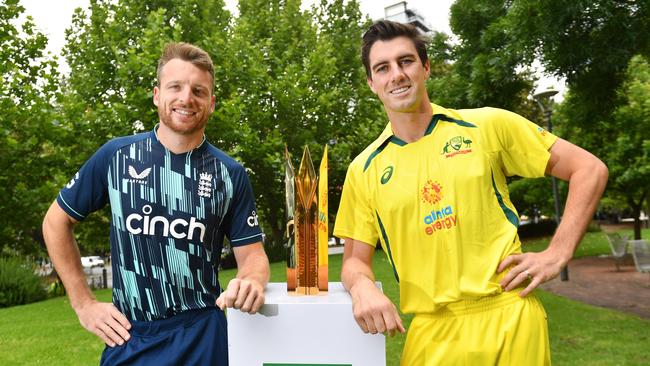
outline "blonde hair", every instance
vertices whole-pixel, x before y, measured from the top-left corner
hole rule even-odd
[[[212,80],[212,85],[214,85],[214,65],[208,53],[202,49],[191,44],[182,42],[177,43],[170,43],[166,44],[158,63],[157,74],[157,83],[160,87],[160,80],[162,69],[167,63],[173,59],[180,59],[191,63],[198,68],[204,71],[208,71]]]

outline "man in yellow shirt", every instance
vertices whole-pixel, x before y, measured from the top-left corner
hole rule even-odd
[[[403,313],[415,313],[402,356],[402,365],[536,365],[551,364],[545,310],[531,292],[540,284],[555,277],[572,256],[591,218],[606,184],[608,170],[601,161],[588,152],[551,134],[517,114],[493,108],[462,110],[447,109],[430,103],[425,86],[430,71],[424,38],[412,26],[379,20],[363,36],[362,60],[366,69],[368,85],[383,103],[389,122],[382,134],[353,160],[348,170],[334,231],[335,235],[345,239],[342,280],[352,297],[355,319],[364,332],[392,334],[405,331],[395,305],[375,287],[371,263],[376,243],[380,242],[386,252],[400,287],[400,306]],[[545,173],[571,182],[564,217],[548,248],[543,252],[522,254],[517,233],[518,215],[509,198],[506,176],[542,177]]]

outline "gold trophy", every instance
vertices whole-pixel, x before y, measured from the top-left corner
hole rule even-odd
[[[287,290],[306,295],[315,295],[328,289],[328,210],[327,195],[327,146],[325,146],[323,157],[320,166],[320,177],[316,176],[308,147],[305,147],[297,176],[295,176],[288,152],[285,146],[285,176],[287,216]]]

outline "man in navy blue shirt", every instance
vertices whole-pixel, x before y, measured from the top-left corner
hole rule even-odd
[[[264,251],[252,189],[245,170],[240,164],[206,141],[204,130],[215,105],[213,64],[208,54],[199,48],[185,43],[171,43],[166,46],[159,62],[153,99],[161,122],[149,132],[113,139],[100,148],[61,191],[45,216],[43,230],[49,254],[69,296],[71,304],[83,327],[100,337],[107,345],[102,355],[102,364],[165,364],[169,365],[208,364],[227,365],[227,333],[223,309],[231,307],[255,314],[264,302],[264,288],[269,278],[269,263]],[[102,303],[95,299],[86,282],[73,234],[74,225],[110,202],[112,215],[110,235],[113,281],[113,303]],[[224,238],[229,239],[239,268],[236,276],[222,293],[218,279],[218,267]]]

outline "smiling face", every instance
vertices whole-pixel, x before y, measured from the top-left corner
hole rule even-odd
[[[369,54],[369,62],[371,74],[367,81],[371,89],[381,100],[387,112],[412,113],[420,112],[426,109],[429,101],[425,86],[425,82],[429,75],[430,70],[428,62],[423,65],[413,42],[405,37],[399,37],[386,41],[378,40],[373,44]]]
[[[193,137],[202,136],[208,120],[214,109],[215,97],[212,93],[212,78],[209,72],[200,69],[189,62],[176,58],[166,63],[162,69],[159,80],[159,86],[154,87],[154,93],[153,100],[158,109],[158,114],[161,122],[160,129],[167,130],[171,133]]]

